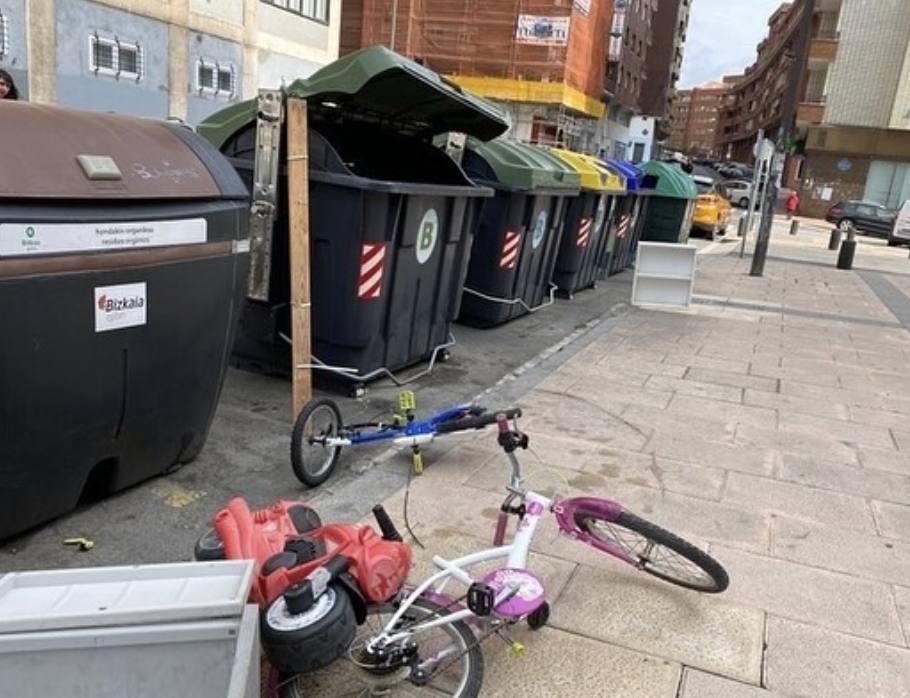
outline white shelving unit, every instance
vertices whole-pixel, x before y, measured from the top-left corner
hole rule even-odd
[[[638,247],[637,258],[633,282],[632,304],[638,306],[667,306],[688,308],[691,303],[695,277],[697,248],[693,245],[649,242],[641,242]]]

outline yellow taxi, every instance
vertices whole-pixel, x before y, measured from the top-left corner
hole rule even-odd
[[[730,203],[722,194],[723,190],[721,186],[708,177],[694,175],[693,178],[699,193],[697,200],[692,226],[694,230],[704,232],[712,241],[715,236],[725,234],[731,218],[732,207]]]

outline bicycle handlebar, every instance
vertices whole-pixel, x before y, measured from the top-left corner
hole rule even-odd
[[[522,413],[520,408],[512,408],[494,413],[488,413],[477,416],[453,420],[439,424],[436,428],[436,433],[448,433],[482,428],[491,424],[498,422],[500,416],[503,416],[506,420],[520,417]],[[500,432],[503,427],[500,424]]]

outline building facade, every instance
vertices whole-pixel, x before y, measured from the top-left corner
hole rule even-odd
[[[690,155],[706,157],[719,157],[721,153],[721,133],[720,124],[721,115],[726,106],[730,87],[724,83],[708,83],[690,90],[679,90],[672,109],[671,137],[668,145],[672,148]]]
[[[894,209],[910,198],[910,4],[904,0],[880,0],[872,4],[858,0],[843,0],[837,4],[838,13],[826,23],[827,43],[834,45],[816,64],[817,78],[811,84],[810,91],[800,110],[813,109],[812,122],[806,125],[805,164],[802,170],[802,212],[819,217],[838,200],[853,199],[873,201]]]
[[[648,71],[648,58],[654,39],[653,31],[657,0],[615,0],[607,53],[607,66],[604,85],[604,96],[607,106],[605,117],[600,123],[596,140],[603,154],[620,159],[631,159],[634,146],[632,142],[633,120],[644,112],[643,105],[645,86],[650,78]]]
[[[652,19],[652,28],[653,40],[648,50],[646,66],[648,78],[643,87],[641,102],[641,108],[644,113],[656,117],[656,139],[662,141],[670,136],[671,126],[670,111],[681,69],[684,47],[687,36],[691,0],[659,0],[657,7]]]
[[[520,140],[565,145],[582,150],[592,149],[598,121],[606,114],[602,94],[606,64],[606,36],[613,9],[611,1],[573,0],[540,0],[523,7],[509,0],[346,0],[343,5],[341,54],[376,44],[385,45],[448,77],[466,89],[502,104],[511,113],[513,128],[509,136]]]
[[[111,111],[149,117],[176,117],[194,124],[229,103],[252,97],[260,87],[276,87],[309,74],[338,57],[341,0],[0,0],[0,66],[12,74],[26,99],[98,111]]]

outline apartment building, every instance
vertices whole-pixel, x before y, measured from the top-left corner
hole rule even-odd
[[[653,39],[647,55],[646,68],[648,79],[644,82],[641,99],[641,109],[643,113],[655,117],[655,140],[662,141],[670,136],[671,126],[670,111],[681,69],[685,42],[687,37],[691,0],[659,0],[657,7],[652,19],[652,31]]]
[[[833,14],[820,28],[824,33],[813,41],[807,93],[800,106],[801,122],[805,131],[805,164],[802,171],[803,209],[809,215],[823,215],[827,208],[840,199],[871,200],[895,209],[910,198],[910,3],[905,0],[877,0],[873,3],[855,0],[824,3]]]
[[[110,111],[152,117],[177,117],[194,124],[231,102],[254,96],[259,87],[276,87],[309,74],[338,57],[341,0],[0,0],[0,67],[11,72],[26,99],[100,111]]]
[[[510,0],[346,0],[343,5],[341,54],[381,43],[442,73],[466,89],[498,102],[510,111],[513,125],[510,137],[525,141],[564,145],[582,150],[594,150],[597,122],[606,114],[602,95],[606,65],[607,33],[613,9],[611,1],[573,0],[540,0],[525,7]]]
[[[654,19],[658,4],[657,0],[615,0],[608,44],[606,78],[604,84],[604,96],[607,107],[606,115],[599,125],[597,140],[603,154],[620,159],[632,159],[636,149],[650,149],[650,143],[646,144],[636,140],[633,134],[649,131],[648,139],[653,139],[653,128],[649,129],[643,125],[645,87],[651,78],[648,71],[648,57],[654,41]]]
[[[679,90],[673,109],[672,133],[669,144],[674,149],[693,155],[708,157],[717,157],[720,153],[720,117],[727,103],[727,96],[730,88],[726,83],[712,82],[687,90]]]

